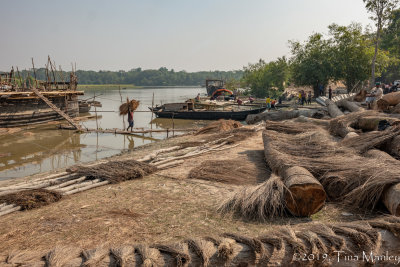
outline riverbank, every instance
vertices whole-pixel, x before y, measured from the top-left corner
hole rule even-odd
[[[7,253],[13,250],[34,249],[38,254],[52,249],[58,245],[91,248],[99,246],[114,246],[129,243],[167,243],[180,241],[189,237],[217,236],[226,232],[250,236],[257,236],[283,224],[295,224],[309,222],[327,222],[348,221],[365,218],[365,214],[354,212],[334,204],[326,204],[322,210],[308,218],[275,218],[263,223],[243,220],[230,216],[223,216],[217,212],[218,205],[232,193],[243,185],[255,185],[266,180],[271,174],[265,164],[261,128],[254,133],[223,150],[188,158],[180,165],[148,175],[143,178],[104,186],[66,197],[53,204],[37,209],[14,213],[0,217],[0,251]],[[247,181],[245,176],[236,183],[208,181],[188,178],[190,171],[212,160],[217,167],[219,162],[227,160],[239,162],[248,169],[253,171],[253,179]],[[108,159],[113,160],[140,159],[158,150],[181,145],[199,144],[205,140],[217,140],[220,133],[195,135],[189,134],[153,143],[140,147],[129,153],[125,153]],[[0,186],[10,185],[13,181],[1,181]]]

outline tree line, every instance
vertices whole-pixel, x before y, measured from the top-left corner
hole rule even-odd
[[[93,71],[77,70],[76,73],[79,84],[130,84],[138,86],[197,86],[204,85],[206,79],[210,78],[214,79],[235,80],[240,80],[243,75],[243,70],[223,71],[206,71],[192,72],[168,70],[167,68],[162,67],[158,69],[152,69],[142,70],[141,68],[137,68],[127,71]],[[44,68],[36,69],[36,77],[40,80],[47,80],[49,76],[51,81],[53,81],[55,76],[56,81],[69,81],[69,72],[61,71],[53,72]],[[34,75],[32,70],[22,70],[20,74],[24,77],[30,76],[33,77]]]
[[[242,86],[247,86],[251,88],[251,93],[257,97],[276,96],[282,93],[284,86],[290,84],[313,87],[316,96],[320,86],[326,87],[329,82],[343,81],[349,91],[361,87],[369,82],[370,87],[377,81],[388,83],[400,78],[400,9],[395,9],[400,1],[396,0],[363,0],[376,26],[375,33],[368,29],[363,30],[360,24],[355,23],[345,26],[333,24],[328,27],[328,34],[314,33],[305,42],[289,41],[291,57],[287,59],[283,57],[271,62],[260,61],[244,67],[244,75],[242,79]]]

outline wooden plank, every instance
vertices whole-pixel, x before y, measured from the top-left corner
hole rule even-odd
[[[65,119],[73,126],[78,130],[81,130],[81,128],[79,124],[78,124],[70,117],[56,106],[47,99],[38,89],[34,88],[30,89],[40,98],[51,108],[59,114]]]

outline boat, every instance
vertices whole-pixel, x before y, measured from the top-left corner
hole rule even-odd
[[[84,91],[77,91],[77,76],[73,70],[70,74],[69,81],[64,81],[51,80],[50,74],[45,82],[31,77],[21,77],[20,72],[15,73],[13,67],[10,72],[0,73],[0,128],[17,127],[65,119],[66,115],[72,118],[79,115],[78,95],[84,95]],[[55,72],[52,68],[51,72]],[[51,73],[49,69],[47,73]],[[53,73],[53,77],[57,76]]]
[[[87,113],[89,112],[91,108],[91,104],[86,101],[82,100],[80,100],[78,101],[79,107],[79,113]]]
[[[261,106],[254,108],[249,108],[242,110],[216,110],[194,109],[194,103],[190,102],[186,102],[184,103],[168,103],[161,106],[157,106],[153,108],[149,107],[150,110],[155,114],[157,118],[171,118],[180,119],[203,120],[211,120],[228,119],[240,121],[244,121],[249,114],[256,114],[264,112],[268,107]]]

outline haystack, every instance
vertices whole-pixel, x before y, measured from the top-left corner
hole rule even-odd
[[[91,179],[96,179],[107,180],[111,183],[117,183],[138,178],[142,178],[146,175],[152,173],[158,169],[151,165],[133,160],[124,160],[120,161],[112,161],[92,166],[80,166],[80,165],[72,167],[67,171],[78,174],[80,176],[85,176]]]
[[[119,109],[120,115],[124,115],[128,114],[129,110],[134,111],[137,109],[140,103],[141,102],[134,99],[130,100],[127,97],[127,102],[121,105],[120,105]]]
[[[0,196],[0,203],[15,204],[16,206],[20,206],[22,210],[28,210],[41,207],[58,201],[62,198],[61,194],[55,191],[48,190],[42,189],[34,189],[30,190],[26,190],[13,193],[2,196]]]
[[[220,120],[213,122],[202,128],[198,130],[195,134],[195,135],[213,133],[219,133],[233,130],[242,127],[242,123],[232,120],[228,120],[220,119]]]

